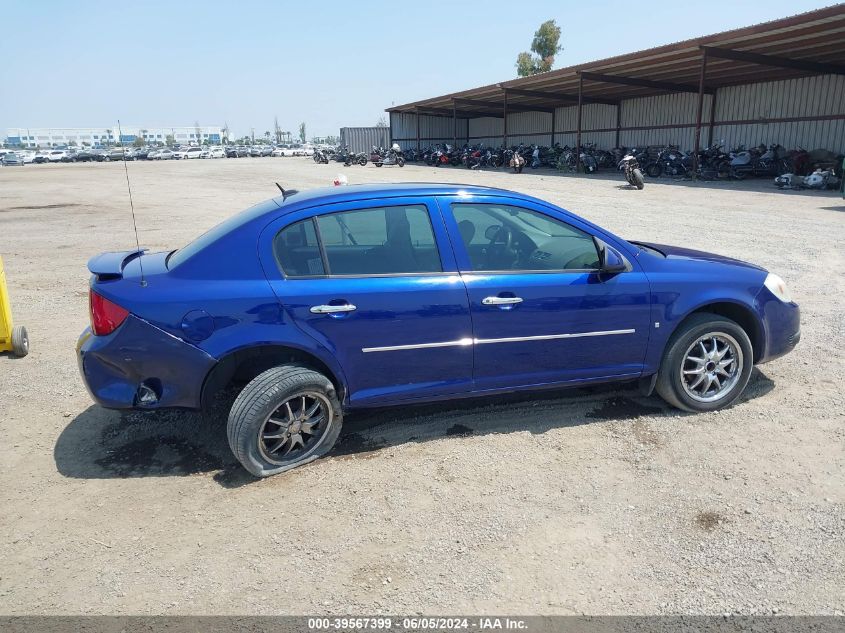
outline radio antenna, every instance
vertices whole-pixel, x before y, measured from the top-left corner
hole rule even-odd
[[[138,260],[140,268],[140,274],[141,278],[140,285],[145,288],[147,284],[145,277],[143,267],[143,254],[140,248],[132,195],[130,182],[128,172],[125,147],[123,145],[123,138],[120,120],[118,119],[118,124],[119,140],[121,144],[121,149],[130,205],[133,226],[136,242],[136,247],[139,253]]]

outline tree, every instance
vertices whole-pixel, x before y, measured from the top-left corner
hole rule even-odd
[[[381,127],[379,128],[388,127],[387,121],[386,120],[384,116],[381,116],[378,120],[376,124],[376,127]]]
[[[271,133],[269,130],[264,132],[264,134],[267,141],[269,143],[271,137]]]
[[[520,52],[515,63],[519,77],[524,77],[546,72],[552,69],[556,54],[564,49],[559,45],[561,30],[556,24],[555,20],[548,20],[540,25],[534,36],[530,50],[537,55],[535,56],[528,52]]]
[[[306,136],[306,124],[305,122],[301,122],[299,126],[299,136],[302,143],[305,143],[307,137]]]
[[[171,146],[173,145],[175,140],[173,135],[169,133],[166,137],[165,142],[167,146]]]
[[[198,121],[195,121],[195,136],[197,144],[201,143],[202,133],[202,129]]]
[[[276,143],[281,144],[282,140],[282,134],[281,129],[278,122],[278,118],[277,115],[274,119],[274,130],[276,141]]]
[[[137,148],[144,147],[145,143],[145,139],[141,136],[139,136],[135,138],[133,142],[133,146]]]
[[[229,143],[230,132],[229,127],[227,122],[224,122],[224,126],[222,129],[222,136],[223,136],[222,140],[224,144]]]

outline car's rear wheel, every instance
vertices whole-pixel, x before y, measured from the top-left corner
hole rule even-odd
[[[318,372],[299,366],[287,365],[272,368],[258,375],[240,393],[232,406],[227,427],[229,444],[235,456],[250,473],[258,477],[264,477],[280,473],[310,462],[324,455],[333,447],[342,427],[342,411],[334,386],[328,378]]]
[[[685,321],[673,335],[666,347],[657,379],[656,390],[662,398],[675,407],[694,412],[713,411],[730,405],[741,395],[749,379],[753,366],[753,349],[747,333],[734,321],[714,314],[695,314]]]

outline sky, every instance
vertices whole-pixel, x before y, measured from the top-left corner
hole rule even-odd
[[[143,2],[76,0],[1,0],[0,5],[4,59],[0,67],[0,136],[9,127],[82,127],[112,125],[118,120],[144,126],[228,125],[236,136],[272,130],[276,115],[283,131],[297,132],[300,121],[306,123],[308,137],[336,135],[341,126],[375,126],[386,107],[514,78],[517,53],[529,49],[535,30],[545,20],[554,18],[562,29],[562,50],[553,67],[562,67],[792,15],[834,3],[803,0],[716,0],[674,3],[545,1],[421,2],[391,1],[325,2],[152,0]]]

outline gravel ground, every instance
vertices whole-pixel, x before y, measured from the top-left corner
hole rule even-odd
[[[470,182],[516,189],[550,200],[629,238],[679,244],[754,261],[784,276],[803,309],[802,342],[791,355],[756,369],[743,401],[725,412],[685,415],[625,387],[549,392],[351,414],[334,455],[282,476],[254,482],[236,465],[226,446],[223,411],[205,420],[187,412],[117,413],[93,405],[79,378],[74,356],[75,339],[87,322],[87,260],[93,253],[134,246],[122,164],[42,165],[0,169],[0,241],[16,320],[29,328],[33,352],[24,359],[0,357],[0,614],[250,614],[361,613],[820,614],[845,614],[845,397],[842,392],[845,352],[843,257],[845,206],[837,194],[778,192],[766,182],[728,184],[648,183],[644,191],[628,190],[615,174],[590,178],[544,174],[479,173],[456,169],[319,166],[302,159],[243,159],[129,164],[141,244],[157,249],[176,248],[235,211],[275,194],[274,180],[297,189],[323,185],[342,170],[352,183],[389,180]]]

